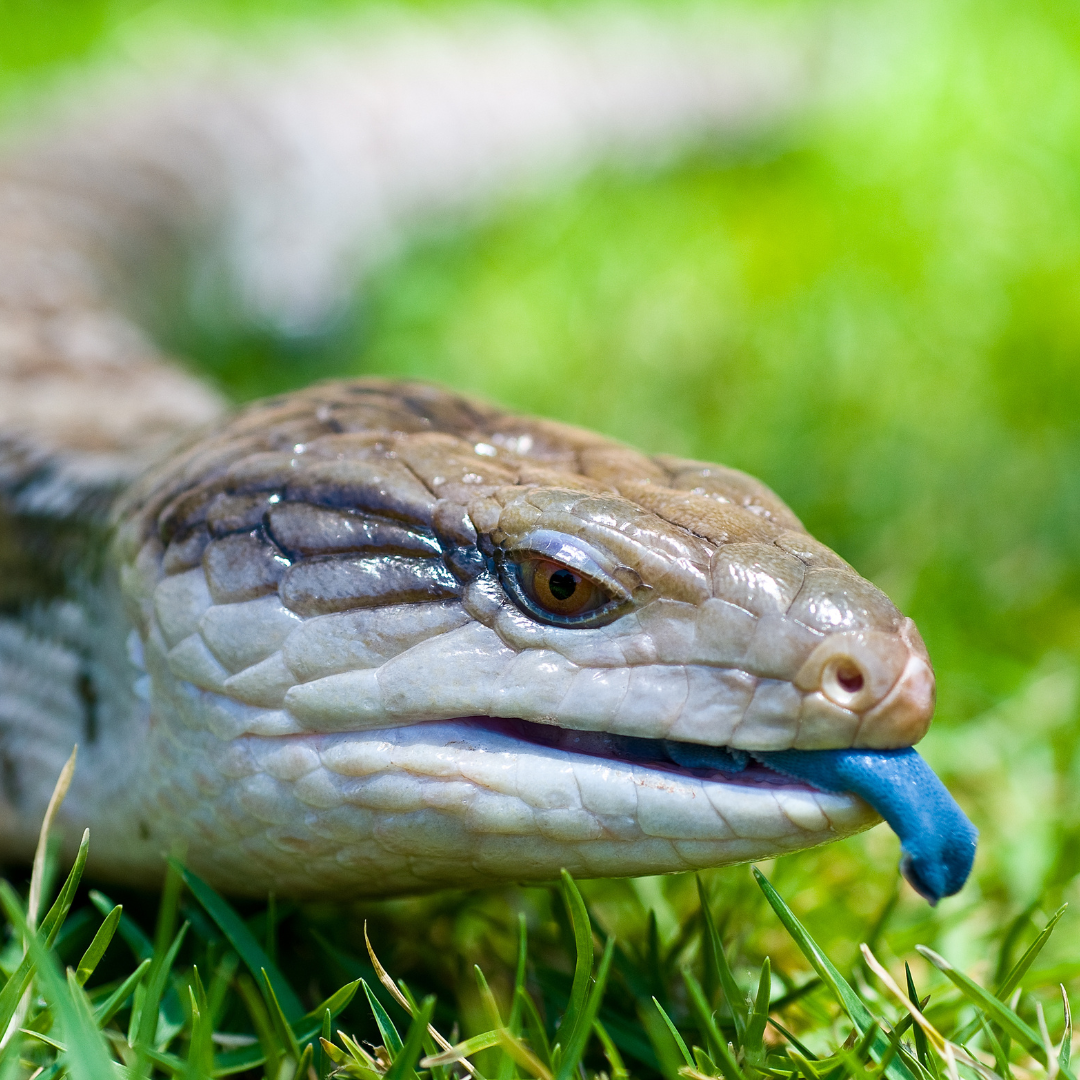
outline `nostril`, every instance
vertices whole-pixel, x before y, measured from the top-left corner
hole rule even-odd
[[[848,693],[855,694],[862,690],[865,680],[861,669],[853,662],[849,660],[842,660],[835,666],[835,677],[839,685]]]
[[[902,673],[912,654],[908,646],[898,635],[872,630],[833,633],[818,644],[805,661],[793,681],[796,687],[805,694],[819,693],[832,704],[844,709],[860,713],[870,710],[886,697]]]
[[[874,696],[872,689],[873,669],[868,670],[865,664],[859,662],[849,654],[841,653],[829,658],[821,673],[820,689],[825,696],[835,704],[848,709],[862,710],[872,705]]]

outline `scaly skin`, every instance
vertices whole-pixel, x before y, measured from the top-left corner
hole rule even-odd
[[[824,794],[758,769],[728,779],[713,770],[625,760],[625,741],[573,743],[575,731],[749,750],[908,746],[924,734],[933,708],[933,677],[918,633],[885,596],[809,535],[775,494],[744,474],[716,465],[641,454],[588,432],[503,412],[430,386],[364,380],[319,387],[250,407],[140,481],[120,506],[114,551],[127,612],[140,643],[131,652],[146,670],[128,767],[109,789],[81,793],[82,814],[96,825],[99,866],[130,878],[155,873],[161,850],[181,841],[194,868],[228,891],[331,895],[378,894],[553,877],[563,865],[578,875],[655,873],[720,865],[807,847],[865,828],[876,819],[860,799]],[[514,602],[505,572],[553,535],[586,544],[623,604],[601,626],[550,626]],[[531,721],[549,745],[519,737],[527,727],[483,724],[484,716]],[[855,669],[862,689],[846,690],[836,679]]]

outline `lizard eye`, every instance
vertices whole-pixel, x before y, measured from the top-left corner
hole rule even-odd
[[[603,569],[600,563],[601,556],[584,543],[560,534],[538,531],[517,544],[513,550],[503,552],[499,560],[500,577],[505,589],[518,606],[538,621],[569,628],[601,625],[621,613],[630,596],[626,589]]]
[[[592,582],[579,573],[554,561],[543,559],[528,559],[519,564],[520,581],[524,591],[535,605],[550,615],[565,618],[575,618],[592,611],[609,602],[611,597]]]

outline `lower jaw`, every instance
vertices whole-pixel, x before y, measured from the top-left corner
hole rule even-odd
[[[573,731],[516,719],[467,716],[371,730],[247,737],[223,766],[229,769],[216,803],[191,790],[192,803],[173,802],[173,820],[159,822],[160,832],[140,849],[131,839],[130,823],[95,854],[105,875],[129,876],[133,868],[160,868],[161,838],[187,841],[192,868],[214,886],[233,893],[308,896],[395,895],[437,889],[553,880],[563,866],[577,877],[630,876],[689,871],[771,857],[834,840],[872,826],[878,819],[860,799],[823,793],[756,764],[737,774],[685,768],[656,757],[661,742]],[[277,777],[311,755],[319,764],[298,779]]]

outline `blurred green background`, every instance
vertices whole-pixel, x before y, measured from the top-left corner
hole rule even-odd
[[[646,448],[725,462],[759,475],[786,499],[814,533],[889,592],[922,628],[939,675],[939,719],[923,747],[982,830],[973,884],[932,912],[905,888],[885,938],[897,955],[917,940],[934,943],[960,965],[978,962],[1009,919],[1033,905],[1034,917],[1076,894],[1080,862],[1080,745],[1077,704],[1080,651],[1080,8],[1063,0],[911,0],[878,4],[770,3],[773,15],[832,25],[836,92],[795,120],[730,145],[699,147],[671,166],[633,173],[604,167],[576,183],[494,208],[481,222],[431,229],[365,285],[351,330],[313,349],[193,324],[186,340],[195,359],[240,398],[334,373],[396,374],[436,379],[518,408],[585,425]],[[178,28],[244,40],[304,22],[346,17],[358,3],[234,0],[144,5],[131,0],[0,0],[0,107],[17,118],[49,87],[77,72],[123,62],[131,41]],[[849,962],[895,885],[896,839],[882,829],[840,845],[782,860],[771,873],[834,956]],[[478,944],[505,900],[483,895],[378,907],[390,952],[406,970],[421,945],[393,937],[423,911],[431,942],[454,939],[461,953],[504,946]],[[670,936],[693,899],[691,881],[671,879],[589,887],[599,914],[632,938],[650,906]],[[748,959],[791,949],[774,933],[743,868],[711,879]],[[1080,973],[1077,910],[1039,961],[1065,978]]]

